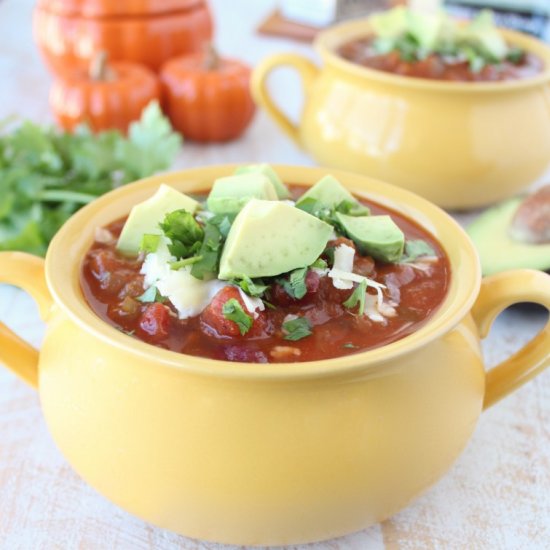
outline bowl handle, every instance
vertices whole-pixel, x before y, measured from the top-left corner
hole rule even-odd
[[[12,284],[25,290],[32,296],[39,308],[40,315],[44,321],[48,318],[53,302],[46,284],[43,259],[29,254],[17,252],[0,252],[0,283]],[[18,336],[0,321],[0,361],[31,386],[38,387],[38,351]]]
[[[506,307],[518,302],[532,302],[540,304],[550,310],[550,275],[535,270],[515,270],[497,274],[483,279],[479,296],[472,310],[472,314],[482,338],[486,337],[494,320]],[[486,375],[486,388],[483,407],[486,409],[534,377],[550,365],[550,319],[544,328],[520,350],[492,369]]]
[[[318,67],[311,61],[305,57],[294,54],[289,53],[285,54],[277,54],[266,58],[254,69],[251,80],[251,88],[252,94],[256,102],[266,109],[267,112],[282,129],[297,145],[302,146],[299,126],[293,123],[279,108],[273,100],[268,90],[267,83],[267,79],[269,75],[275,68],[286,65],[292,67],[298,72],[301,79],[304,98],[304,102],[307,100],[311,86],[316,78],[319,71]]]

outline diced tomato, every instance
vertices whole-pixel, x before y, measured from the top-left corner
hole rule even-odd
[[[99,283],[101,288],[111,294],[118,294],[125,285],[135,279],[136,275],[136,262],[132,259],[125,258],[119,255],[116,250],[109,248],[98,248],[90,253],[87,260],[89,263],[89,268],[93,275]]]
[[[205,308],[201,314],[201,325],[204,331],[211,334],[212,329],[218,336],[233,337],[237,338],[242,337],[250,338],[259,337],[264,335],[267,328],[267,320],[265,312],[259,312],[256,318],[247,309],[241,297],[239,290],[236,287],[228,286],[220,290],[214,297],[209,305]],[[234,299],[238,301],[245,313],[252,318],[252,323],[251,327],[246,334],[241,335],[238,324],[233,321],[225,317],[223,313],[223,306],[229,299]]]
[[[152,303],[147,305],[140,318],[139,325],[140,330],[142,331],[155,341],[159,341],[168,337],[171,322],[170,315],[168,308],[162,304],[158,303]]]

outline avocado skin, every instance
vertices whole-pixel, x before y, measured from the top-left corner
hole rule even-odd
[[[550,270],[550,244],[530,244],[515,240],[510,236],[509,231],[512,220],[517,209],[523,200],[523,197],[516,197],[489,209],[481,215],[467,228],[467,232],[471,238],[479,254],[483,275],[490,275],[512,269],[526,268],[542,270]]]

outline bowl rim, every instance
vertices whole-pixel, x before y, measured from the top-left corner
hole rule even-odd
[[[414,333],[384,346],[340,357],[315,361],[287,363],[248,363],[209,359],[162,349],[127,335],[100,319],[87,304],[80,287],[81,259],[92,243],[95,228],[120,218],[135,204],[150,196],[160,183],[166,183],[187,192],[207,191],[215,178],[231,174],[241,164],[220,165],[183,170],[149,177],[121,187],[102,196],[75,213],[63,226],[52,240],[45,259],[46,281],[56,306],[81,328],[97,338],[131,355],[137,355],[153,364],[205,376],[259,380],[307,379],[352,374],[383,365],[389,361],[415,350],[438,338],[455,326],[468,314],[479,292],[481,277],[480,263],[472,242],[457,222],[441,209],[428,201],[404,189],[361,175],[337,170],[272,164],[283,180],[289,183],[311,185],[330,172],[356,194],[392,208],[420,224],[438,240],[448,255],[451,266],[451,283],[444,302],[432,317]]]
[[[501,27],[497,28],[508,42],[538,56],[544,63],[544,69],[539,73],[528,78],[515,80],[495,82],[455,82],[398,75],[362,66],[345,59],[336,53],[336,48],[343,43],[367,34],[370,28],[369,17],[344,22],[330,27],[320,32],[314,40],[314,47],[326,64],[335,69],[362,78],[388,85],[388,84],[417,89],[441,92],[468,93],[504,93],[539,86],[550,81],[550,47],[541,41],[527,34]]]

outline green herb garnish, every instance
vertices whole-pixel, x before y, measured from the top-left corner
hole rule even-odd
[[[250,296],[255,297],[259,297],[263,295],[265,291],[269,288],[269,285],[263,284],[263,280],[259,279],[255,281],[250,278],[246,276],[239,279],[235,279],[230,282],[235,285],[240,287],[244,292]]]
[[[204,230],[195,219],[193,215],[184,209],[180,209],[166,214],[165,218],[160,224],[161,229],[171,242],[168,246],[170,253],[178,259],[188,258],[197,255],[201,247],[204,235]]]
[[[110,131],[94,134],[85,126],[81,126],[73,133],[64,133],[52,128],[40,126],[30,122],[24,122],[14,129],[11,120],[0,124],[0,250],[21,250],[40,255],[45,254],[49,242],[58,229],[74,212],[97,197],[115,188],[169,167],[180,149],[181,139],[172,129],[155,101],[144,110],[140,121],[132,124],[127,138],[117,131]]]
[[[225,318],[234,322],[237,324],[240,334],[245,335],[250,329],[252,325],[252,318],[250,315],[246,314],[238,300],[232,298],[225,302],[222,308],[222,313]]]
[[[354,349],[355,349],[359,347],[357,346],[352,343],[346,343],[342,345],[343,348]]]
[[[288,278],[281,278],[277,280],[283,287],[289,296],[296,299],[300,299],[304,297],[307,292],[307,288],[305,280],[307,275],[308,267],[295,269],[290,273]]]
[[[353,292],[347,300],[343,302],[343,305],[348,308],[351,309],[359,305],[358,310],[359,316],[364,314],[366,298],[367,282],[366,280],[362,280],[354,290]]]
[[[150,253],[154,253],[158,248],[160,241],[161,236],[156,234],[144,234],[141,241],[140,250],[141,252]]]
[[[142,295],[136,298],[136,300],[142,303],[148,303],[159,302],[161,303],[165,301],[165,298],[159,293],[158,289],[154,286],[150,286]]]
[[[283,332],[285,333],[284,338],[285,340],[296,341],[304,338],[312,334],[311,326],[311,322],[305,317],[298,317],[298,318],[285,322],[282,325]]]
[[[170,262],[170,268],[173,270],[178,270],[182,268],[187,266],[196,264],[202,260],[202,256],[198,255],[200,256],[195,256],[179,260],[172,262]]]
[[[321,269],[326,269],[328,265],[326,261],[324,259],[320,258],[319,258],[312,264],[311,264],[310,268]]]
[[[203,280],[217,276],[219,259],[221,253],[222,243],[222,236],[217,226],[207,222],[204,228],[204,237],[199,249],[199,256],[200,260],[195,263],[191,270],[191,275],[198,279]]]

